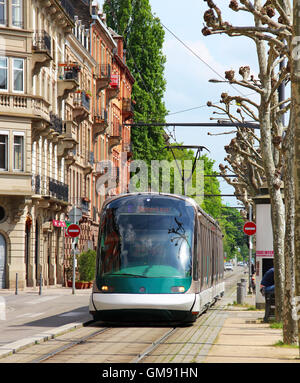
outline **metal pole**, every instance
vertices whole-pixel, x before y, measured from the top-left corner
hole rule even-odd
[[[16,273],[16,282],[15,295],[18,295],[18,273]]]
[[[253,236],[249,235],[249,291],[248,291],[250,295],[252,293],[251,284],[251,276],[252,254],[252,237]],[[251,223],[252,219],[252,206],[250,203],[249,208],[249,220]]]
[[[43,283],[42,278],[42,273],[40,273],[40,278],[39,291],[39,295],[42,295],[42,281]]]
[[[73,269],[72,286],[72,293],[74,296],[75,292],[75,263],[76,259],[75,254],[75,239],[73,239],[72,242],[73,261]]]

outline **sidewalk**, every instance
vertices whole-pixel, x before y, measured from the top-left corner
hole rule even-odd
[[[89,298],[91,293],[91,289],[75,290],[75,294],[72,294],[72,288],[51,286],[51,287],[43,287],[41,296],[38,288],[28,288],[18,291],[18,295],[15,295],[15,291],[9,290],[0,290],[0,358],[10,353],[37,342],[46,340],[70,330],[81,326],[92,319],[88,310]]]
[[[300,363],[299,354],[299,348],[290,348],[277,346],[273,346],[282,340],[282,329],[272,329],[268,323],[263,323],[264,311],[256,311],[248,310],[244,307],[234,306],[228,306],[228,316],[219,334],[205,359],[204,363]],[[245,303],[250,305],[255,306],[255,296],[247,295]]]

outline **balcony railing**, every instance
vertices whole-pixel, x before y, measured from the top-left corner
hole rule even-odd
[[[47,176],[49,185],[49,191],[51,196],[64,201],[68,201],[68,185],[65,184],[61,182],[48,177]]]
[[[61,118],[60,118],[56,115],[51,112],[50,113],[50,125],[52,129],[53,129],[60,134],[64,133],[63,132],[63,122]]]
[[[88,110],[89,112],[90,108],[90,99],[84,91],[82,91],[78,93],[75,93],[74,98],[74,102],[75,106],[81,106]]]
[[[32,191],[36,194],[38,194],[44,196],[50,196],[59,200],[63,201],[68,202],[68,185],[56,180],[49,177],[37,175],[33,175],[32,180]]]
[[[99,78],[110,78],[111,74],[111,68],[109,64],[98,64],[96,68],[96,77]]]
[[[33,50],[38,51],[47,51],[48,54],[51,55],[51,38],[49,34],[45,31],[37,31],[39,32],[35,32],[33,39]]]
[[[60,2],[62,6],[68,15],[72,20],[75,20],[75,13],[74,8],[71,3],[67,0],[60,0]]]
[[[133,114],[134,110],[134,107],[131,99],[129,98],[123,98],[123,100],[122,107],[124,112],[132,112]]]

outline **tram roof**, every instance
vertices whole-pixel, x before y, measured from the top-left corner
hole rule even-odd
[[[182,195],[172,194],[167,193],[149,192],[137,192],[135,193],[127,193],[121,194],[114,196],[109,197],[108,199],[104,201],[103,208],[109,203],[117,199],[118,199],[131,196],[143,195],[160,196],[171,197],[187,201],[192,204],[199,214],[200,213],[208,219],[209,221],[220,229],[218,222],[202,209],[193,198]]]

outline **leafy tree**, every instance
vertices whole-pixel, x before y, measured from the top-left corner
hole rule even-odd
[[[90,249],[85,252],[82,252],[79,257],[78,262],[78,267],[80,275],[80,280],[85,281],[91,281],[95,278],[96,260],[96,251]]]
[[[104,10],[107,15],[107,24],[118,33],[123,36],[125,48],[127,52],[127,64],[136,81],[133,86],[132,99],[136,102],[135,107],[135,122],[165,122],[165,116],[167,112],[163,100],[165,90],[166,82],[164,78],[164,67],[166,59],[162,52],[164,37],[164,31],[158,18],[153,17],[149,0],[106,0],[104,4]],[[152,159],[159,160],[165,158],[165,152],[162,150],[165,143],[164,137],[165,133],[163,127],[133,127],[131,133],[131,138],[133,146],[134,159],[140,159],[145,160],[149,164]]]

